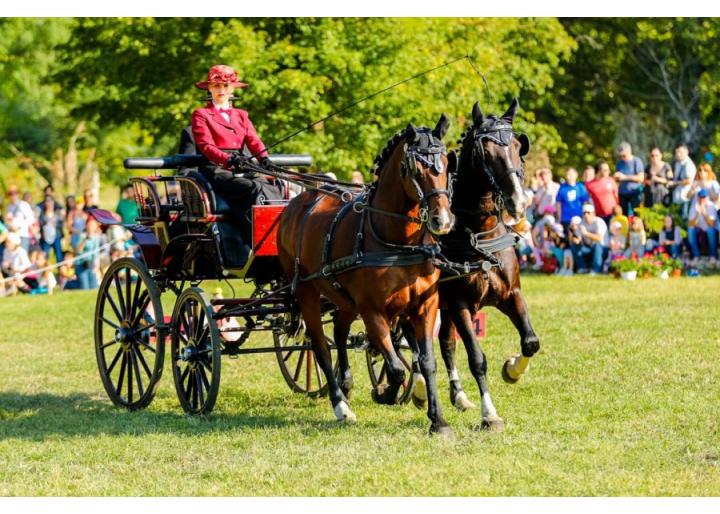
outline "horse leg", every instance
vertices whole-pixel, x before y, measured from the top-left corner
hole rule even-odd
[[[498,416],[490,396],[489,389],[487,382],[487,362],[484,353],[479,345],[473,329],[473,322],[470,310],[466,307],[451,310],[451,312],[454,322],[465,346],[468,357],[470,370],[477,383],[481,397],[481,405],[482,421],[480,427],[484,429],[489,429],[493,431],[502,431],[504,427],[504,421]]]
[[[356,421],[356,416],[351,410],[338,384],[333,372],[332,360],[329,347],[326,340],[321,317],[320,298],[313,286],[301,283],[298,287],[296,294],[306,326],[306,333],[310,337],[314,354],[317,361],[326,377],[330,399],[336,418],[340,421],[352,423]]]
[[[427,315],[415,321],[415,334],[417,339],[419,354],[419,363],[421,372],[427,385],[427,398],[428,406],[427,415],[431,422],[430,431],[431,435],[436,433],[443,436],[448,436],[452,435],[452,431],[442,415],[437,392],[436,375],[436,363],[433,351],[433,331],[436,316]]]
[[[455,355],[457,343],[453,333],[454,325],[448,310],[441,310],[441,322],[439,332],[439,342],[441,353],[446,369],[448,373],[450,398],[451,402],[458,410],[463,411],[477,407],[468,398],[462,387],[455,362]]]
[[[394,350],[388,322],[383,315],[375,313],[370,313],[362,316],[369,339],[382,353],[387,369],[388,381],[388,385],[378,385],[372,392],[373,401],[380,404],[392,405],[397,403],[398,391],[404,380],[404,366]]]
[[[337,311],[334,321],[334,341],[337,347],[338,357],[339,373],[340,387],[346,399],[350,398],[352,387],[353,389],[353,379],[349,364],[347,348],[347,340],[350,330],[351,325],[355,318],[355,314],[347,311]]]
[[[531,325],[525,301],[519,288],[516,288],[511,291],[509,296],[504,301],[497,305],[497,308],[507,316],[508,316],[520,334],[521,354],[517,354],[508,359],[504,364],[502,374],[505,381],[509,383],[516,383],[526,371],[529,365],[529,360],[539,349],[539,339]]]

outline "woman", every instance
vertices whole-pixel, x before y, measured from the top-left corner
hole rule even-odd
[[[691,200],[691,207],[696,206],[698,199],[698,192],[703,189],[707,192],[710,202],[717,205],[720,198],[720,186],[712,169],[708,163],[704,162],[698,166],[697,173],[689,191],[688,196]]]
[[[235,208],[235,219],[240,222],[242,236],[245,242],[250,242],[248,211],[262,191],[265,195],[266,186],[271,185],[266,179],[234,175],[233,171],[241,173],[246,159],[241,153],[245,145],[264,167],[268,165],[269,159],[265,146],[258,136],[246,111],[232,107],[233,91],[237,88],[246,88],[247,84],[240,82],[234,69],[225,65],[215,65],[208,71],[207,80],[195,83],[197,88],[209,91],[210,98],[205,107],[195,110],[192,115],[192,132],[195,144],[200,152],[217,167],[202,170],[215,189],[220,192]]]
[[[653,147],[650,152],[649,157],[649,162],[645,170],[646,176],[646,192],[645,205],[648,207],[658,204],[663,204],[669,192],[668,183],[673,179],[673,174],[669,164],[662,159],[662,153],[658,147]]]
[[[680,227],[676,225],[672,215],[668,214],[664,218],[663,228],[660,232],[659,237],[659,244],[662,249],[673,258],[679,258],[682,245],[682,237]]]
[[[593,180],[588,181],[585,185],[591,200],[595,208],[596,215],[602,218],[608,226],[615,207],[619,204],[618,189],[617,183],[610,175],[610,167],[606,160],[599,160],[594,167],[595,172],[595,176]]]
[[[51,249],[54,251],[56,262],[62,262],[62,242],[64,227],[64,218],[61,212],[56,209],[57,204],[51,195],[46,195],[45,200],[41,205],[39,214],[40,236],[40,243],[43,251],[47,258],[49,258]]]

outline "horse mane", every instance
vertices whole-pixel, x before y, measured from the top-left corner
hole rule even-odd
[[[380,152],[373,161],[373,165],[371,169],[372,174],[377,175],[387,162],[399,142],[405,137],[406,129],[404,129],[394,134],[387,142]]]

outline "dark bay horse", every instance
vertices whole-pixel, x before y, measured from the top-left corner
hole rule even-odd
[[[539,349],[539,340],[530,322],[525,301],[521,292],[518,261],[514,250],[515,240],[510,228],[503,222],[504,210],[514,219],[524,214],[527,202],[522,186],[522,158],[530,150],[527,135],[515,135],[512,126],[519,104],[514,99],[507,112],[500,117],[494,116],[485,117],[476,102],[472,112],[472,125],[464,136],[459,154],[450,154],[451,167],[455,168],[456,181],[453,188],[452,209],[457,218],[454,229],[441,239],[443,255],[453,262],[468,263],[476,269],[460,276],[444,273],[439,284],[441,308],[441,324],[439,334],[441,352],[449,377],[451,402],[461,410],[474,407],[463,391],[455,364],[455,326],[466,348],[470,370],[480,390],[482,415],[481,427],[501,431],[505,423],[496,411],[491,399],[486,378],[487,362],[473,329],[472,318],[482,306],[493,306],[509,317],[519,333],[522,353],[510,359],[503,368],[503,377],[508,381],[517,381],[527,367],[529,360]],[[418,384],[420,403],[423,399],[422,384]]]
[[[450,125],[444,114],[434,129],[407,127],[388,142],[376,165],[378,180],[367,193],[353,199],[316,191],[307,191],[292,200],[282,214],[278,229],[279,261],[293,285],[296,298],[317,360],[326,377],[334,413],[339,420],[351,422],[356,419],[346,399],[353,382],[347,358],[346,342],[351,324],[358,313],[363,320],[369,340],[382,352],[389,369],[389,387],[373,391],[374,399],[381,403],[394,403],[404,378],[404,367],[394,350],[390,334],[392,321],[401,314],[407,318],[419,347],[420,370],[428,385],[428,416],[431,421],[430,431],[446,434],[451,432],[442,415],[437,397],[432,339],[438,306],[437,283],[440,273],[430,259],[439,250],[434,237],[449,233],[453,223],[447,187],[447,153],[442,140]],[[340,385],[334,376],[329,348],[324,335],[321,318],[321,295],[337,305],[338,313],[334,320],[334,337],[338,350]]]

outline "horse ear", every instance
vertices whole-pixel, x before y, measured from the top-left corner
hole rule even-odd
[[[441,140],[445,137],[450,126],[450,120],[448,116],[443,112],[436,126],[432,132],[433,136]]]
[[[406,128],[405,133],[406,141],[410,144],[414,143],[417,139],[418,135],[417,131],[414,126],[413,126],[410,122]]]
[[[508,122],[508,123],[512,123],[516,115],[517,111],[519,107],[519,102],[517,98],[513,98],[510,106],[506,112],[501,118]]]
[[[475,102],[472,109],[472,116],[473,122],[475,126],[481,126],[484,121],[484,116],[482,112],[480,107],[479,102]]]
[[[519,154],[522,158],[529,153],[531,146],[529,138],[526,134],[518,134],[517,138],[521,145]]]

